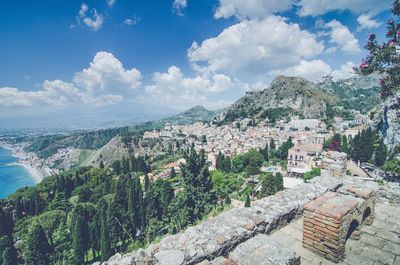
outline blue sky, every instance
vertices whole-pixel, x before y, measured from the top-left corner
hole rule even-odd
[[[332,73],[335,78],[345,78],[351,76],[351,67],[359,62],[365,54],[363,47],[369,32],[375,32],[383,38],[385,21],[390,15],[390,0],[340,0],[334,1],[296,0],[113,0],[80,1],[70,0],[44,0],[40,1],[0,0],[0,107],[1,113],[11,114],[42,109],[67,109],[77,105],[99,106],[120,104],[124,102],[135,102],[181,109],[200,104],[213,109],[226,106],[244,94],[246,90],[266,88],[277,74],[301,76],[314,81]]]

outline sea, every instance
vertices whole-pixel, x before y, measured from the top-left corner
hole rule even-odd
[[[24,167],[14,163],[18,162],[18,157],[13,157],[11,151],[7,149],[0,147],[0,199],[5,198],[9,195],[13,193],[18,189],[26,186],[30,186],[35,185],[35,179],[31,176],[29,171]]]

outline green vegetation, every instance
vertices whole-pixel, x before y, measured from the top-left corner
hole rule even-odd
[[[142,157],[115,161],[111,167],[98,168],[84,167],[45,178],[38,186],[20,189],[6,200],[0,202],[0,243],[1,259],[5,258],[9,264],[23,264],[88,264],[97,260],[106,260],[117,251],[122,252],[146,245],[167,233],[175,233],[211,214],[224,210],[226,204],[230,204],[229,193],[238,192],[244,181],[233,173],[223,178],[217,170],[211,175],[203,152],[196,153],[193,146],[183,152],[187,163],[181,166],[181,172],[174,178],[178,180],[178,186],[175,191],[170,181],[164,180],[151,181],[145,177],[144,189],[138,177],[150,170],[148,160]],[[14,210],[16,218],[13,223],[11,215]],[[24,260],[17,260],[18,253]]]
[[[283,177],[281,173],[277,173],[274,175],[271,173],[266,173],[261,176],[261,189],[258,193],[258,197],[261,198],[272,195],[276,194],[275,193],[284,189],[283,184]]]
[[[315,168],[314,168],[310,171],[305,173],[304,176],[304,182],[307,182],[313,178],[317,176],[320,176],[321,174],[321,169],[317,167]]]
[[[269,122],[274,124],[277,121],[281,119],[287,118],[292,114],[294,113],[293,109],[289,108],[285,108],[280,107],[276,108],[273,108],[264,110],[260,115],[260,118],[264,118],[262,119],[268,118]]]
[[[399,182],[400,180],[400,159],[396,159],[396,158],[386,162],[383,167],[383,169],[391,174],[389,177],[389,180]]]

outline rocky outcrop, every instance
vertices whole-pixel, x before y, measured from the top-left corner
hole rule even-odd
[[[377,125],[377,131],[381,134],[383,138],[385,143],[389,150],[393,150],[396,146],[400,145],[400,121],[397,115],[398,110],[392,109],[389,107],[396,103],[398,97],[400,99],[400,91],[395,96],[388,98],[385,102],[380,116]]]

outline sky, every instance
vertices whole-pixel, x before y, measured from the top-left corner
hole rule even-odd
[[[369,34],[374,31],[382,40],[385,30],[385,22],[390,16],[390,0],[156,0],[94,0],[90,1],[64,0],[0,0],[0,116],[34,112],[70,109],[80,105],[97,108],[122,104],[145,104],[182,110],[199,104],[211,109],[226,107],[250,90],[267,88],[276,75],[300,76],[313,81],[331,74],[335,79],[348,78],[353,74],[352,69],[366,54],[363,47]]]

